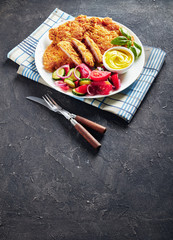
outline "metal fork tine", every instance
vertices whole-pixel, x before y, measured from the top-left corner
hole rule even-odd
[[[54,106],[54,105],[52,101],[51,102],[51,98],[50,100],[49,98],[46,94],[45,97],[47,100],[52,106],[53,108]]]
[[[47,95],[51,101],[52,101],[54,105],[58,105],[57,104],[52,97],[48,94]]]
[[[52,107],[56,106],[56,102],[47,94],[46,96],[45,94],[46,99],[48,100],[51,105],[52,103]]]
[[[45,98],[43,95],[42,99],[43,98],[46,103],[47,103],[50,108],[52,108],[53,107],[51,102],[50,101],[46,99],[46,95]]]
[[[47,95],[42,96],[43,99],[47,104],[50,110],[55,111],[53,112],[58,112],[58,113],[63,115],[66,119],[68,119],[71,123],[82,136],[95,148],[97,148],[101,146],[101,144],[85,129],[81,124],[77,122],[77,119],[75,119],[77,116],[73,114],[72,114],[67,111],[63,109],[47,94]]]

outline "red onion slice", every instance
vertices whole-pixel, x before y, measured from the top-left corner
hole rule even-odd
[[[70,65],[68,64],[67,64],[63,66],[65,70],[65,74],[67,75],[70,69]]]
[[[74,70],[74,74],[77,79],[79,80],[81,79],[77,76],[76,75],[76,71],[79,67],[80,70],[79,71],[81,74],[82,78],[89,78],[90,74],[91,74],[91,70],[84,64],[83,63],[78,65],[77,65],[75,69]],[[83,75],[85,76],[82,76]]]
[[[77,76],[76,71],[79,66],[79,65],[75,67],[74,72],[73,72],[76,79],[79,80],[80,80],[80,77]]]
[[[56,80],[55,85],[59,87],[63,90],[67,91],[69,88],[69,86],[65,83],[62,81],[57,81]]]
[[[55,85],[58,86],[67,86],[67,84],[62,81],[55,81]]]
[[[59,78],[64,79],[65,79],[71,76],[72,72],[68,75],[67,73],[68,73],[70,68],[69,65],[69,64],[65,65],[64,65],[59,68],[56,70],[56,74]],[[60,69],[64,69],[66,74],[65,76],[62,76],[58,74],[58,72]]]
[[[90,83],[87,87],[87,92],[90,96],[94,96],[96,93],[95,89]]]

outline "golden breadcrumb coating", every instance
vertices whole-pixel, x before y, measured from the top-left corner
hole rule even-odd
[[[96,62],[101,62],[101,55],[99,54],[104,54],[105,51],[114,46],[111,43],[112,40],[122,34],[119,32],[119,25],[113,22],[111,18],[105,17],[107,18],[90,17],[90,18],[84,15],[80,15],[73,20],[65,23],[55,28],[49,30],[49,37],[52,42],[51,47],[47,48],[43,58],[43,62],[46,70],[53,71],[51,66],[58,67],[61,65],[66,64],[69,57],[76,64],[81,63],[81,60],[75,51],[70,44],[73,38],[82,42],[85,38],[85,42],[89,47],[92,54],[96,60]],[[88,58],[88,54],[84,55],[83,53],[84,49],[80,51],[79,44],[76,43],[77,48],[89,66],[93,66],[91,61],[87,61],[86,59],[90,59],[90,57]],[[65,40],[67,42],[64,46],[60,46],[64,53],[58,49],[60,48],[53,47],[58,44],[62,45]],[[86,41],[86,36],[90,37]],[[54,51],[55,55],[56,56],[52,56]],[[68,46],[71,48],[68,50]]]
[[[94,60],[93,56],[90,51],[89,51],[85,45],[85,44],[78,40],[74,38],[70,39],[72,40],[72,42],[77,49],[80,54],[81,54],[82,58],[87,65],[91,67],[95,66],[94,65]]]
[[[82,63],[82,61],[79,55],[72,46],[70,42],[66,41],[62,41],[58,43],[58,47],[60,47],[63,52],[73,61],[75,65],[77,65],[81,63]]]
[[[118,37],[118,35],[116,31],[109,31],[108,29],[101,25],[96,25],[90,29],[86,34],[87,35],[97,44],[102,54],[104,54],[105,51],[114,46],[111,42],[114,38]]]
[[[67,57],[67,56],[57,45],[52,43],[46,49],[43,56],[43,60],[44,68],[49,71],[52,72],[56,69],[65,64],[72,64],[72,63],[71,59]]]
[[[89,29],[90,25],[90,23],[86,16],[82,16],[82,15],[73,20],[74,21],[69,21],[63,24],[56,28],[50,29],[49,32],[49,36],[50,40],[53,40],[53,42],[57,43],[60,41],[66,40],[67,41],[71,41],[71,39],[72,37],[82,41],[84,33]]]
[[[86,42],[86,43],[89,47],[93,55],[98,63],[102,63],[102,57],[103,57],[100,50],[98,46],[89,36],[85,35],[84,38]]]

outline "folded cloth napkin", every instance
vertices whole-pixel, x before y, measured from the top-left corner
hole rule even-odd
[[[165,58],[166,54],[165,52],[158,48],[148,47],[144,47],[145,53],[145,64],[143,69],[138,79],[129,87],[123,91],[117,94],[107,97],[100,98],[94,99],[79,99],[89,104],[101,109],[112,113],[122,118],[128,122],[130,122],[141,103],[162,66]],[[20,74],[37,82],[47,85],[43,79],[40,76],[37,70],[35,63],[34,55],[37,44],[44,34],[57,23],[62,23],[67,20],[74,18],[66,13],[56,8],[44,22],[31,34],[13,49],[8,53],[7,57],[15,62],[20,65],[17,73]]]

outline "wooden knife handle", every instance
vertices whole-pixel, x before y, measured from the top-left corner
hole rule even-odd
[[[83,117],[77,115],[75,118],[75,120],[76,120],[84,125],[93,129],[98,132],[103,134],[106,130],[106,127],[103,126],[94,122]]]
[[[89,142],[92,146],[93,147],[96,149],[100,147],[102,145],[86,130],[80,123],[76,123],[74,126],[77,131]]]

